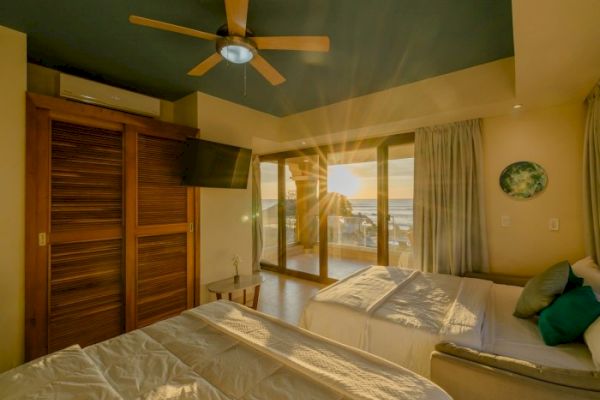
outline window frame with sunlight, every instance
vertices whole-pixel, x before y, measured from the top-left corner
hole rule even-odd
[[[278,224],[270,224],[270,233],[273,237],[273,226],[277,225],[278,253],[276,264],[272,255],[261,260],[261,266],[266,269],[302,278],[328,283],[335,281],[360,268],[371,264],[407,266],[411,259],[412,227],[412,194],[414,182],[414,132],[378,138],[372,138],[336,144],[316,146],[260,156],[261,165],[270,164],[271,172],[261,182],[262,194],[269,196],[269,209],[263,208],[263,215],[278,215]],[[341,272],[331,272],[336,268],[335,263],[342,263],[351,257],[361,261],[353,263],[354,267]],[[304,210],[311,210],[308,218],[303,214]],[[399,160],[403,160],[404,166],[397,165]],[[397,188],[399,182],[403,182],[403,188]],[[277,177],[272,176],[276,165]]]

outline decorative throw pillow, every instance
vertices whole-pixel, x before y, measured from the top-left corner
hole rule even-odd
[[[564,293],[565,293],[576,288],[583,286],[584,280],[583,278],[576,275],[573,271],[572,267],[569,264],[569,274],[567,283],[563,292]]]
[[[552,266],[542,273],[529,280],[523,290],[519,298],[513,316],[521,318],[530,318],[552,303],[555,297],[563,293],[569,279],[570,265],[567,261],[562,261]]]
[[[592,356],[595,365],[600,371],[600,318],[597,318],[586,330],[584,334],[584,339]],[[597,293],[597,298],[600,297]]]
[[[584,285],[590,285],[595,293],[600,293],[600,267],[595,263],[591,257],[587,257],[580,260],[573,264],[572,268],[574,273],[578,276],[584,278]]]
[[[572,290],[560,296],[548,307],[541,311],[538,324],[543,339],[546,344],[552,346],[564,343],[569,343],[574,341],[578,338],[583,335],[586,330],[600,315],[600,305],[591,287],[587,286],[583,286]]]

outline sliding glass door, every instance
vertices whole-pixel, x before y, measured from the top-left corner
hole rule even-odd
[[[408,143],[389,147],[388,154],[388,233],[389,265],[404,267],[412,267],[413,257],[412,251],[413,235],[413,200],[414,178],[414,147],[413,143]]]
[[[327,251],[327,277],[334,279],[341,279],[358,270],[377,263],[377,153],[375,148],[361,150],[334,152],[328,154],[327,183],[327,193],[324,205],[327,217],[328,238]]]
[[[279,243],[278,239],[279,235],[278,198],[278,161],[273,162],[263,162],[260,164],[261,180],[261,198],[262,208],[263,240],[263,249],[261,262],[274,266],[278,266],[279,262]]]
[[[284,179],[285,193],[285,236],[286,240],[285,259],[285,266],[288,271],[296,271],[318,277],[320,273],[319,252],[319,164],[317,156],[302,156],[285,159]]]
[[[343,278],[364,267],[375,264],[405,266],[412,266],[412,217],[413,149],[414,135],[408,134],[379,139],[274,154],[261,157],[264,250],[261,264],[266,268],[304,278],[328,282]]]

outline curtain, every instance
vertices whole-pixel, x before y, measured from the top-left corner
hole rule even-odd
[[[480,129],[480,120],[471,120],[444,125],[416,129],[415,137],[414,247],[416,267],[424,271],[460,275],[470,271],[487,271],[488,266],[482,179],[482,149]]]
[[[262,256],[263,246],[262,212],[261,195],[260,159],[256,154],[252,159],[252,220],[253,238],[252,269],[254,273],[260,271],[260,261]]]
[[[600,83],[598,83],[587,98],[587,113],[585,129],[584,148],[584,211],[586,246],[588,254],[598,262],[600,262]]]

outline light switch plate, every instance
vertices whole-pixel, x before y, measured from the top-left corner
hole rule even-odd
[[[511,225],[511,220],[510,216],[501,216],[501,227],[510,227]]]
[[[550,218],[548,224],[548,229],[551,231],[559,231],[560,228],[559,219],[554,217],[555,218]]]

